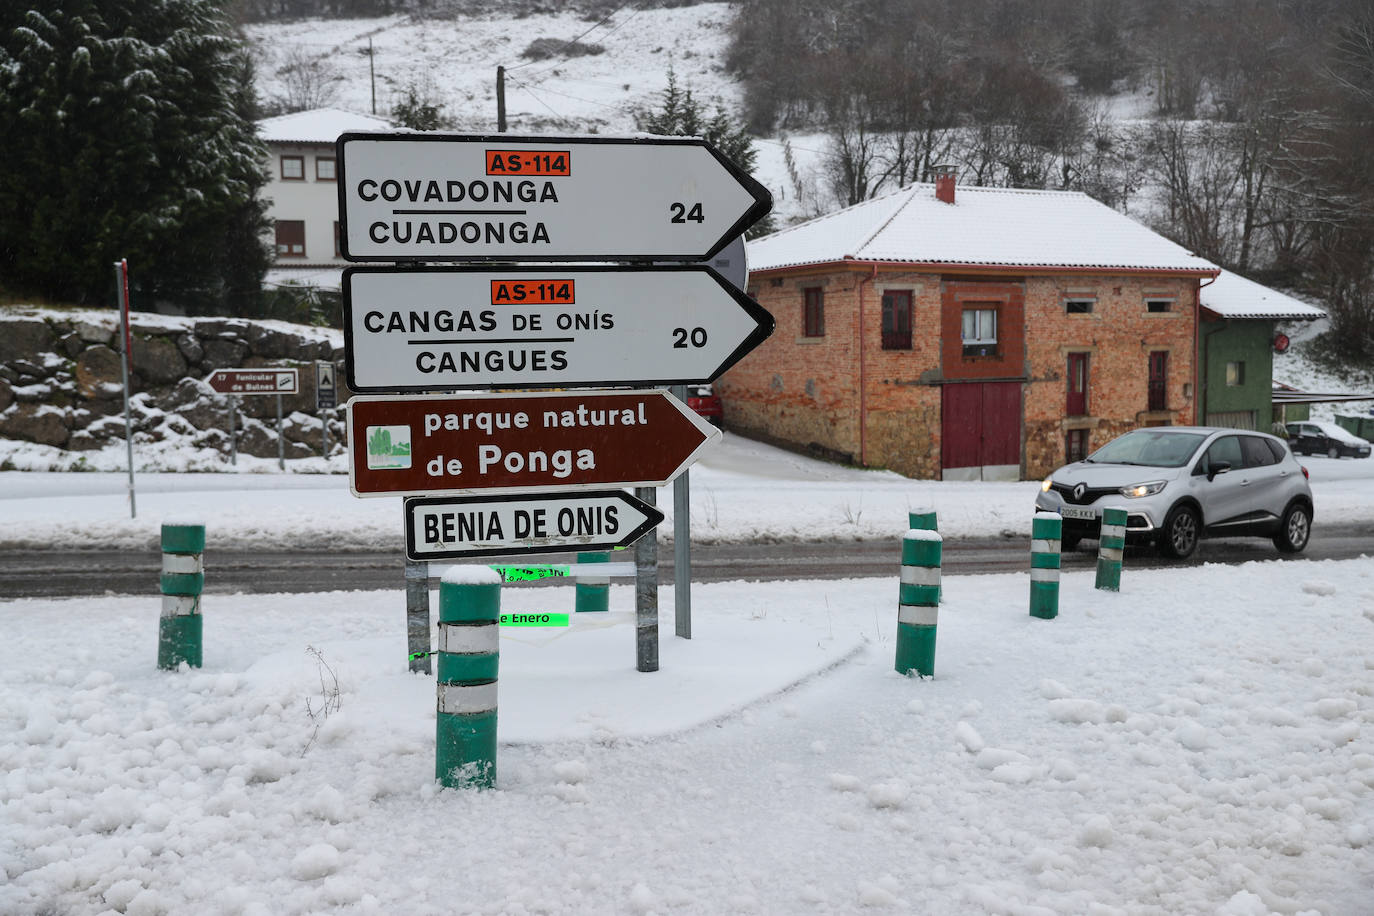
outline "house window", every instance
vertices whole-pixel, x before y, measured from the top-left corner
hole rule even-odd
[[[304,157],[297,155],[282,155],[281,160],[281,179],[289,181],[304,181]]]
[[[912,346],[912,294],[910,290],[884,292],[882,299],[882,350],[910,350]]]
[[[1162,411],[1167,410],[1167,387],[1168,351],[1154,351],[1149,353],[1148,357],[1147,410],[1152,411]]]
[[[1170,313],[1173,309],[1173,300],[1163,299],[1150,299],[1146,301],[1147,311],[1150,313]]]
[[[336,181],[335,166],[335,159],[332,157],[316,157],[316,179],[319,181]]]
[[[962,332],[963,356],[988,356],[996,354],[997,336],[997,308],[965,308],[962,312]]]
[[[1095,300],[1091,298],[1073,298],[1065,300],[1065,314],[1091,314],[1094,310]]]
[[[1088,454],[1089,429],[1075,429],[1066,431],[1065,448],[1065,460],[1070,463],[1083,460]]]
[[[1245,365],[1244,361],[1233,361],[1226,364],[1226,381],[1225,383],[1227,387],[1240,387],[1244,385],[1245,381]]]
[[[1083,416],[1088,414],[1087,386],[1088,382],[1088,353],[1077,352],[1067,354],[1067,391],[1066,416]]]
[[[823,290],[818,287],[804,289],[803,337],[821,337],[825,334],[824,321]]]
[[[301,220],[276,220],[275,225],[276,249],[278,257],[305,257],[305,223]]]

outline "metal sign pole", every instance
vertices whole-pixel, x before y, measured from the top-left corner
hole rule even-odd
[[[279,470],[284,471],[284,440],[283,417],[283,401],[282,396],[279,392],[276,396],[277,416],[277,422],[279,461]]]
[[[429,655],[430,643],[430,617],[428,579],[429,562],[406,559],[404,571],[406,602],[407,647],[410,671],[430,674],[432,669]]]
[[[121,358],[124,398],[128,476],[128,489],[131,518],[136,518],[136,503],[132,440],[132,427],[130,393],[130,382],[131,340],[127,275],[127,261],[123,259],[114,263],[116,278],[116,293],[120,304],[122,327],[122,349]]]
[[[236,433],[236,424],[237,402],[236,397],[231,395],[229,398],[228,415],[229,419],[229,431],[231,458],[231,464],[236,466],[237,460]]]
[[[691,639],[690,506],[689,471],[685,471],[673,481],[674,517],[673,521],[674,535],[674,591],[675,633],[680,638]],[[672,386],[671,393],[685,404],[688,396],[686,386]]]
[[[650,531],[635,543],[636,585],[636,667],[639,672],[653,672],[659,670],[657,537],[655,531]],[[656,489],[652,487],[635,487],[635,497],[653,507],[656,503]]]

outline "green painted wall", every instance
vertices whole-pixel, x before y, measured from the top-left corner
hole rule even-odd
[[[1205,415],[1238,411],[1254,411],[1259,429],[1267,429],[1271,416],[1272,388],[1272,339],[1274,331],[1274,321],[1232,319],[1203,323],[1205,372],[1205,398],[1200,422],[1206,422]],[[1227,386],[1227,364],[1231,362],[1244,362],[1244,382],[1237,386]]]

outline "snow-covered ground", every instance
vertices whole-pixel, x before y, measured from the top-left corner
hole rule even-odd
[[[1092,572],[1065,573],[1057,620],[1030,618],[1027,574],[946,577],[934,679],[908,680],[893,672],[899,542],[907,509],[935,505],[945,538],[1028,530],[1034,484],[946,484],[833,467],[730,436],[692,474],[694,529],[737,537],[882,536],[894,540],[891,578],[699,585],[693,591],[693,640],[674,638],[671,585],[661,588],[661,671],[636,673],[632,586],[613,585],[610,614],[580,616],[569,629],[508,629],[501,638],[498,789],[488,792],[437,790],[434,778],[434,681],[407,671],[403,591],[212,596],[204,602],[205,668],[195,671],[156,671],[158,594],[0,603],[0,913],[684,913],[1177,914],[1361,916],[1374,908],[1374,557],[1125,571],[1120,594],[1094,591]],[[121,474],[0,473],[0,526],[8,543],[109,544],[154,551],[161,518],[203,516],[211,546],[236,542],[297,543],[320,537],[400,545],[398,501],[351,498],[341,475],[278,474],[264,461],[259,473],[139,475],[138,519],[130,521]],[[1374,461],[1310,459],[1318,520],[1369,521],[1374,555]],[[571,610],[573,588],[506,586],[506,611]]]

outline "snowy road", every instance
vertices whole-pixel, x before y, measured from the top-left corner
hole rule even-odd
[[[404,588],[404,561],[398,551],[228,550],[207,552],[207,594],[310,592]],[[901,546],[894,540],[731,544],[694,545],[691,558],[692,582],[805,580],[896,576]],[[85,550],[69,552],[50,550],[0,550],[0,595],[13,598],[151,594],[156,591],[161,555],[149,550]],[[1125,559],[1128,569],[1245,563],[1254,560],[1306,559],[1311,560],[1348,559],[1374,554],[1374,536],[1366,524],[1318,527],[1307,549],[1298,558],[1284,558],[1264,539],[1205,540],[1194,557],[1184,563],[1163,559],[1150,548],[1130,548]],[[1019,571],[1028,568],[1029,542],[1027,538],[964,538],[945,542],[942,563],[945,576]],[[1063,569],[1088,569],[1096,563],[1096,542],[1086,542],[1082,548],[1063,556]],[[671,545],[659,545],[659,582],[674,582],[674,557]],[[509,558],[514,564],[574,562],[575,554],[554,554]],[[431,587],[435,589],[442,566],[431,571]]]

